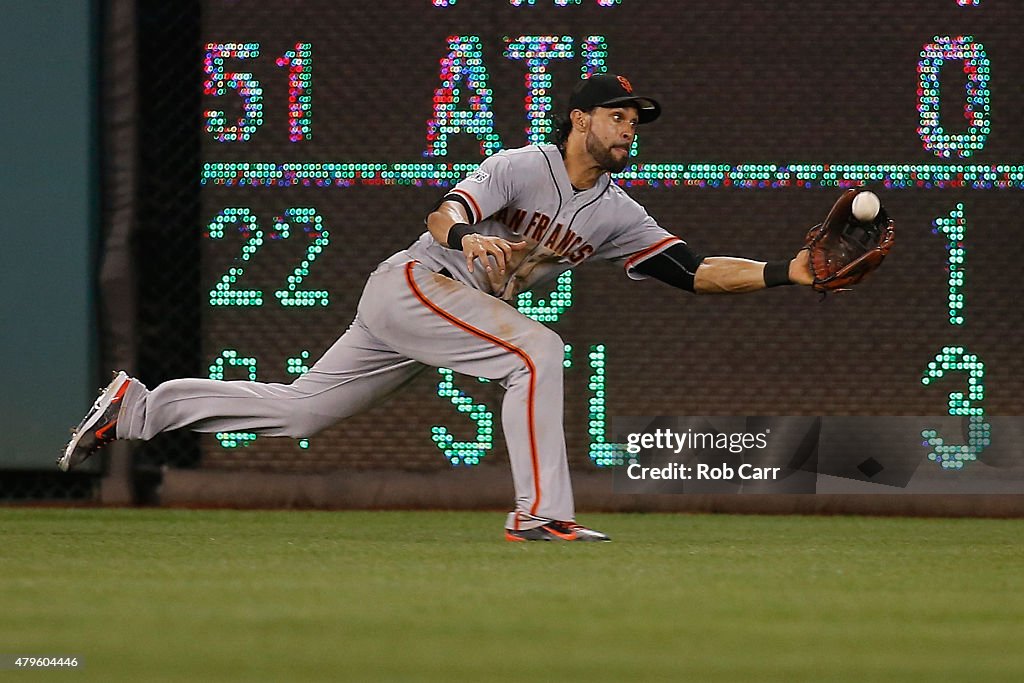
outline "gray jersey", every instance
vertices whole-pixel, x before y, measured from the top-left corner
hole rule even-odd
[[[475,288],[506,300],[547,281],[591,258],[621,262],[632,279],[644,279],[634,269],[636,265],[682,240],[659,226],[646,210],[603,174],[593,188],[576,192],[572,186],[559,150],[555,145],[532,145],[521,148],[503,151],[488,158],[476,170],[455,186],[445,199],[458,201],[466,208],[471,222],[481,234],[500,237],[513,242],[527,241],[527,249],[513,253],[504,274],[476,267],[470,274],[462,253],[439,244],[428,231],[404,252],[436,272],[445,268],[455,279]]]

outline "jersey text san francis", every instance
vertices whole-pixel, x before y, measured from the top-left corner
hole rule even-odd
[[[664,229],[604,173],[594,187],[580,191],[572,187],[558,148],[553,145],[531,145],[521,148],[502,151],[488,158],[472,173],[454,187],[443,199],[461,203],[480,234],[502,237],[511,242],[526,241],[527,249],[513,252],[504,274],[478,267],[470,274],[463,254],[439,244],[428,231],[406,250],[407,254],[435,271],[447,270],[454,279],[508,301],[520,293],[557,278],[561,273],[591,258],[620,262],[632,279],[644,279],[634,269],[636,265],[682,240]]]

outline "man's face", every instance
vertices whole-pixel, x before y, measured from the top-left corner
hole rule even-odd
[[[586,150],[603,170],[615,173],[622,171],[629,162],[629,150],[635,136],[638,122],[638,110],[630,105],[616,108],[595,107],[588,115],[590,120],[586,136]]]

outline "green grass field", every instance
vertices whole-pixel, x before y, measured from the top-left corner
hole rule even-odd
[[[86,662],[80,671],[0,672],[0,680],[153,681],[435,680],[440,681],[686,680],[691,681],[1024,681],[1024,521],[674,515],[587,515],[581,520],[614,536],[611,544],[511,544],[501,540],[502,513],[386,512],[267,512],[0,508],[0,654],[76,654]]]

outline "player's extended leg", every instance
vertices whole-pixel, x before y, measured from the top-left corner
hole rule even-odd
[[[75,466],[113,438],[147,440],[162,432],[186,427],[198,432],[250,431],[269,436],[308,437],[340,420],[377,404],[399,389],[424,369],[423,365],[394,351],[371,335],[358,318],[308,372],[290,384],[194,379],[170,380],[150,391],[140,382],[120,373],[97,401],[76,430],[58,464],[64,471]]]
[[[191,379],[170,380],[149,391],[137,384],[128,390],[117,429],[119,438],[149,439],[161,432],[186,427],[197,432],[248,431],[269,436],[309,437],[345,418],[377,404],[412,379],[424,366],[391,350],[372,337],[357,319],[348,330],[314,365],[310,371],[289,384]]]
[[[575,519],[563,428],[563,377],[564,344],[558,335],[502,301],[436,273],[415,262],[381,268],[369,281],[358,311],[370,331],[400,353],[430,365],[448,367],[460,373],[502,381],[506,389],[502,410],[503,427],[513,473],[517,510],[535,517],[559,520]],[[511,516],[509,527],[519,522],[526,528],[540,526],[544,521]]]

